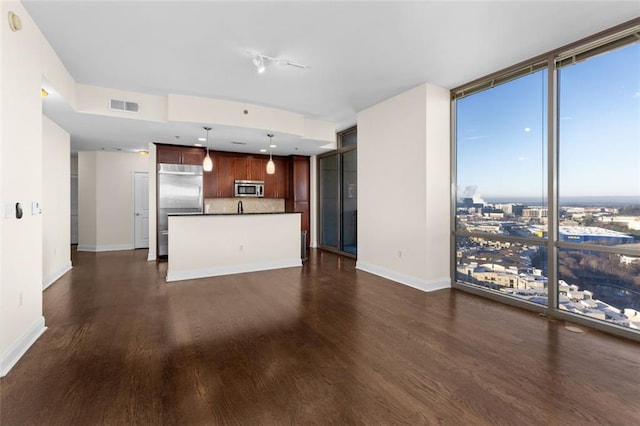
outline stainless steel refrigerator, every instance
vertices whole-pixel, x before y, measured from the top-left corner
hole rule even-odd
[[[177,214],[203,213],[203,166],[168,164],[160,163],[158,167],[158,234],[157,238],[158,244],[158,255],[162,257],[168,256],[168,239],[169,235],[168,224],[168,214]]]

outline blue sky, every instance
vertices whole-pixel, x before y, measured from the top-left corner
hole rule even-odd
[[[561,69],[559,77],[559,161],[560,169],[559,178],[560,196],[637,196],[640,203],[640,42]],[[535,197],[542,200],[546,193],[546,89],[547,71],[544,70],[457,101],[457,169],[458,196],[470,195],[474,190],[484,198],[501,197]]]

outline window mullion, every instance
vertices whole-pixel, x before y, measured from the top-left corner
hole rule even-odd
[[[557,251],[559,210],[558,205],[558,103],[558,70],[554,68],[555,57],[551,53],[548,57],[547,104],[547,183],[548,220],[547,225],[547,257],[548,266],[547,273],[548,284],[547,293],[547,307],[550,312],[558,309],[558,260]]]

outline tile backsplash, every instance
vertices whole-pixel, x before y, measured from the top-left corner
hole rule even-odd
[[[205,213],[217,213],[215,214],[225,213],[230,214],[237,213],[238,201],[242,201],[244,213],[260,213],[283,212],[285,211],[285,200],[280,198],[258,198],[245,197],[241,198],[213,198],[205,199]]]

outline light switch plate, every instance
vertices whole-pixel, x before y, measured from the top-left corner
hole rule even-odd
[[[39,203],[40,202],[34,201],[32,203],[32,215],[38,215],[42,213],[42,210]]]

